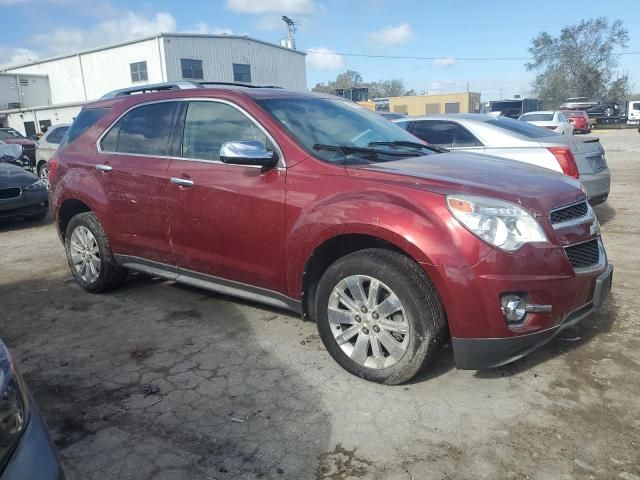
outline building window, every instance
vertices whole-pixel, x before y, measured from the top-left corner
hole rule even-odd
[[[445,103],[445,113],[460,113],[460,103],[458,102],[453,102],[449,103]]]
[[[251,66],[248,64],[239,64],[233,63],[233,71],[234,81],[238,82],[251,83],[252,79],[251,78]]]
[[[181,59],[181,65],[182,75],[183,79],[203,79],[203,69],[202,60],[186,59]]]
[[[141,62],[131,63],[130,66],[131,78],[132,82],[148,81],[147,62],[145,61]]]

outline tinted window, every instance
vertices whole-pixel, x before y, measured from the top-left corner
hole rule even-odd
[[[105,152],[116,152],[121,121],[118,121],[102,139],[100,145],[101,150]]]
[[[160,156],[169,156],[169,138],[174,128],[172,128],[177,107],[177,102],[162,102],[153,104],[143,105],[132,110],[123,117],[121,121],[117,147],[117,152]]]
[[[11,129],[1,129],[0,132],[0,140],[7,140],[24,138],[20,133],[15,130]]]
[[[145,81],[148,80],[147,64],[146,60],[142,62],[138,62],[130,64],[130,69],[132,83],[133,82]]]
[[[185,79],[203,79],[203,67],[202,60],[188,59],[181,59],[181,63],[182,77]]]
[[[239,82],[251,83],[251,66],[248,64],[235,64],[234,62],[233,67],[234,81]]]
[[[633,105],[633,109],[636,110],[640,110],[640,103],[634,103]]]
[[[479,146],[482,144],[463,127],[453,122],[431,121],[416,121],[412,131],[414,135],[434,145],[446,148],[459,147],[468,147]]]
[[[525,121],[552,121],[553,119],[553,113],[549,113],[551,114],[526,114],[521,117],[520,120]]]
[[[109,109],[83,109],[76,118],[73,123],[69,128],[66,135],[62,141],[61,146],[65,146],[72,143],[106,114]]]
[[[543,128],[537,127],[526,122],[515,120],[505,117],[498,117],[498,118],[487,120],[486,123],[494,126],[506,131],[528,138],[541,138],[558,135],[560,134]]]
[[[183,156],[189,158],[219,161],[219,154],[222,144],[226,142],[257,140],[269,147],[267,137],[256,125],[237,109],[226,104],[213,102],[191,102],[188,107],[185,123],[183,145]]]
[[[69,127],[65,126],[63,127],[54,128],[47,136],[46,140],[48,143],[55,144],[60,144],[68,128]]]

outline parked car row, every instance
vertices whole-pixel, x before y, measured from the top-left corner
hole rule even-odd
[[[102,293],[122,285],[132,270],[290,310],[315,321],[323,343],[336,362],[352,374],[380,383],[397,384],[410,380],[450,337],[456,367],[470,369],[494,368],[524,356],[600,307],[611,287],[613,267],[608,263],[597,220],[589,202],[605,200],[610,178],[598,139],[576,140],[517,120],[471,115],[405,118],[393,122],[341,98],[269,88],[207,88],[183,83],[144,93],[131,87],[84,106],[49,164],[50,207],[73,277],[87,292]]]

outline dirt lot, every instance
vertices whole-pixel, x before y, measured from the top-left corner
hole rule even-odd
[[[71,279],[54,227],[47,221],[37,224],[1,224],[2,259],[0,265],[0,335],[14,352],[27,381],[52,430],[70,480],[107,479],[234,479],[243,478],[382,479],[501,478],[559,479],[612,478],[640,480],[640,278],[640,214],[640,135],[634,131],[599,132],[614,178],[610,202],[597,208],[608,253],[616,268],[612,295],[601,311],[526,359],[495,371],[456,371],[449,348],[442,352],[437,362],[408,386],[388,387],[368,383],[344,373],[323,349],[314,325],[276,310],[153,279],[132,278],[123,290],[100,296],[84,293]]]

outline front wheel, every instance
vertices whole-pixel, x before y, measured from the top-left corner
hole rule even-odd
[[[48,162],[43,162],[38,168],[38,175],[45,185],[47,190],[50,190],[49,175],[50,173],[49,166]]]
[[[316,298],[317,326],[324,345],[335,360],[350,373],[371,381],[393,385],[407,382],[420,370],[428,356],[434,354],[445,333],[446,320],[442,304],[434,286],[419,266],[409,258],[397,252],[378,249],[367,249],[350,254],[338,260],[327,269],[319,284]]]
[[[119,287],[126,279],[127,271],[117,265],[114,259],[108,239],[97,217],[92,212],[86,212],[74,216],[69,223],[65,235],[65,245],[68,263],[72,274],[77,282],[86,290],[93,293],[103,292]]]

